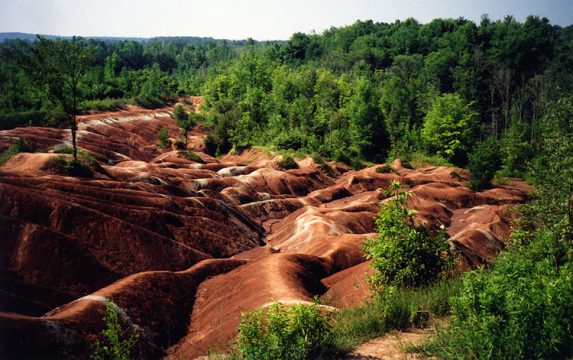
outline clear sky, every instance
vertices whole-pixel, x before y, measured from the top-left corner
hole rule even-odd
[[[295,32],[321,32],[329,27],[348,25],[359,19],[388,22],[412,17],[423,23],[437,17],[454,18],[463,17],[478,22],[482,14],[488,14],[491,19],[498,19],[510,14],[521,21],[528,15],[546,16],[554,24],[565,26],[573,23],[573,0],[268,0],[90,0],[0,0],[0,32],[21,32],[60,35],[152,37],[157,36],[207,36],[216,38],[243,39],[250,37],[258,40],[287,39]]]

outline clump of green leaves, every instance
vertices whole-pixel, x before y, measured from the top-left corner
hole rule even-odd
[[[280,161],[278,161],[278,166],[279,166],[284,169],[294,169],[298,168],[298,165],[292,157],[291,155],[286,155],[285,157],[284,155]]]
[[[379,173],[391,173],[395,170],[389,165],[386,164],[379,166],[376,168],[376,172]]]
[[[161,148],[167,148],[169,144],[169,135],[168,128],[165,126],[163,126],[159,131],[157,137],[158,135],[158,146]]]
[[[188,143],[188,132],[196,125],[198,121],[202,118],[200,114],[193,112],[194,111],[187,113],[182,105],[177,105],[173,112],[173,116],[175,120],[177,125],[181,128],[181,133],[185,147]]]
[[[50,171],[56,174],[68,176],[78,177],[85,178],[91,178],[94,176],[94,172],[93,167],[99,167],[99,165],[95,165],[88,160],[82,159],[70,159],[63,155],[59,155],[56,157],[50,158],[44,165],[41,169]],[[98,163],[92,158],[95,163],[96,164]]]
[[[183,153],[186,159],[199,163],[204,163],[203,159],[195,153],[192,151],[190,150]]]
[[[452,320],[451,327],[442,332],[429,344],[423,347],[423,351],[441,359],[487,358],[492,359],[562,359],[573,357],[573,334],[571,330],[571,322],[573,318],[573,269],[570,246],[552,231],[544,230],[528,236],[534,238],[530,244],[514,252],[505,253],[498,258],[492,270],[480,269],[464,275],[462,291],[453,299]]]
[[[323,157],[319,156],[318,155],[315,159],[316,162],[320,169],[324,172],[329,176],[331,177],[335,177],[336,175],[335,171],[332,168],[324,159]]]
[[[501,165],[500,152],[498,144],[494,140],[490,138],[478,144],[472,153],[470,154],[468,167],[471,173],[469,185],[470,188],[477,191],[492,187],[492,181],[496,172]]]
[[[393,191],[394,198],[381,205],[376,221],[377,229],[377,237],[366,239],[364,247],[366,258],[372,260],[372,266],[376,271],[370,280],[374,288],[379,290],[384,286],[417,286],[430,283],[436,280],[438,276],[450,267],[452,263],[452,256],[445,233],[440,230],[433,230],[426,225],[419,225],[414,222],[415,211],[406,208],[408,192],[400,192],[401,184],[394,180],[389,187],[390,195]]]
[[[133,358],[133,350],[138,338],[138,332],[131,326],[125,326],[121,323],[119,310],[116,305],[109,301],[106,301],[106,314],[104,318],[106,327],[102,332],[103,341],[96,342],[94,352],[92,355],[92,360],[129,360]]]
[[[448,161],[458,165],[465,165],[465,154],[470,148],[477,122],[478,114],[469,107],[458,94],[445,94],[438,97],[434,100],[430,109],[425,117],[422,133],[422,138],[427,145],[430,151],[434,152]]]
[[[288,307],[280,303],[272,303],[267,310],[260,309],[252,312],[243,314],[241,322],[238,327],[239,335],[237,342],[238,350],[243,359],[289,359],[293,360],[300,359],[318,359],[330,350],[332,340],[330,327],[317,304],[307,305],[298,304]]]
[[[1,165],[8,161],[13,156],[22,152],[31,152],[34,150],[25,140],[18,138],[17,140],[13,141],[9,148],[0,153],[0,165]]]

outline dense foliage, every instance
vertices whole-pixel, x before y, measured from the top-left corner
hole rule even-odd
[[[239,352],[243,359],[287,359],[298,360],[318,358],[329,350],[332,339],[330,335],[330,328],[318,306],[314,304],[310,305],[295,305],[288,307],[281,303],[274,303],[269,306],[268,310],[260,309],[249,313],[245,313],[238,328],[239,332],[237,343]]]
[[[406,208],[408,192],[399,192],[400,182],[393,182],[390,186],[391,193],[394,197],[386,203],[381,205],[379,213],[376,219],[377,237],[366,239],[364,247],[366,258],[372,260],[371,266],[377,271],[370,279],[376,289],[386,286],[418,286],[431,283],[444,271],[451,265],[451,254],[445,233],[440,230],[432,230],[426,225],[419,225],[414,222],[413,216],[415,212]]]
[[[548,104],[573,91],[572,29],[551,25],[547,19],[532,16],[520,23],[510,16],[496,22],[484,17],[479,24],[463,19],[436,19],[425,25],[410,19],[389,24],[359,21],[350,26],[330,29],[321,34],[294,34],[287,42],[231,42],[176,38],[159,38],[147,42],[86,40],[94,55],[94,62],[80,79],[81,110],[117,108],[130,101],[148,107],[158,106],[178,95],[204,95],[207,122],[212,128],[207,147],[212,154],[226,153],[234,146],[241,149],[254,144],[313,153],[359,166],[359,160],[379,161],[416,153],[438,155],[455,164],[464,166],[477,144],[490,137],[500,144],[503,176],[523,175],[533,161],[543,141],[545,129],[540,123]],[[45,124],[61,115],[61,109],[46,87],[32,82],[32,75],[13,54],[35,50],[39,42],[7,41],[0,46],[0,128],[27,124]]]
[[[545,130],[545,137],[539,151],[539,163],[535,165],[536,185],[533,202],[522,209],[524,215],[520,228],[513,232],[509,250],[498,258],[493,269],[480,269],[465,275],[460,295],[453,299],[453,320],[450,328],[440,334],[425,350],[440,358],[453,359],[470,358],[505,359],[509,358],[530,359],[560,359],[573,357],[573,334],[571,330],[573,319],[573,146],[572,138],[573,98],[564,98],[549,106],[548,114],[540,121]]]

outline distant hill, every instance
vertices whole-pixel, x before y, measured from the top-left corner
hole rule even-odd
[[[83,38],[107,42],[127,41],[148,42],[158,41],[162,42],[185,43],[204,44],[212,42],[226,42],[235,45],[242,45],[248,40],[234,40],[216,39],[209,37],[181,36],[166,36],[146,38],[140,37],[115,37],[93,36],[88,36]],[[0,44],[8,40],[12,40],[35,41],[38,35],[34,34],[17,32],[2,32],[0,35]],[[49,39],[68,39],[72,38],[71,36],[41,35]]]

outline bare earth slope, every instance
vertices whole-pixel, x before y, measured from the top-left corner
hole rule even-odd
[[[240,314],[279,300],[288,303],[308,302],[318,295],[331,306],[350,306],[361,302],[369,295],[364,280],[370,270],[360,247],[365,238],[374,235],[374,217],[381,201],[386,201],[383,191],[393,179],[408,185],[411,194],[408,206],[417,210],[416,219],[433,227],[446,226],[452,242],[460,248],[459,269],[464,270],[491,260],[505,245],[514,216],[508,209],[526,199],[527,187],[518,182],[479,193],[466,189],[467,171],[441,167],[406,169],[396,162],[392,173],[378,173],[375,166],[355,172],[335,163],[328,174],[310,158],[298,161],[299,169],[281,170],[277,159],[258,149],[217,159],[202,152],[204,132],[199,129],[190,133],[189,146],[203,161],[188,161],[180,145],[165,150],[157,147],[157,131],[166,125],[174,140],[179,133],[170,114],[172,106],[153,111],[132,108],[120,112],[88,115],[81,119],[78,138],[80,148],[95,155],[101,166],[92,180],[57,175],[44,168],[54,148],[69,146],[68,130],[29,127],[0,132],[0,149],[8,146],[11,139],[21,137],[44,152],[18,154],[0,168],[0,358],[89,358],[91,347],[103,327],[104,301],[111,300],[120,310],[123,320],[139,329],[138,358],[193,358],[234,338]],[[462,177],[451,177],[453,169]]]

